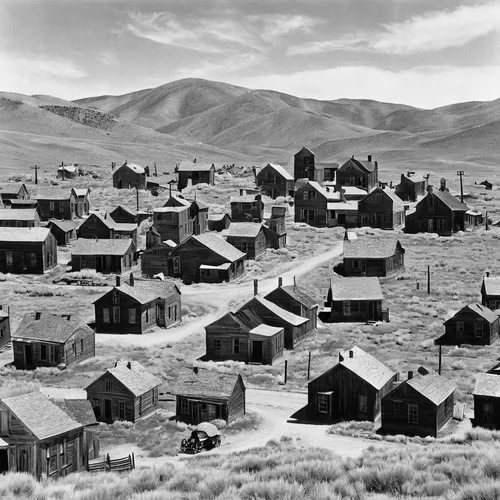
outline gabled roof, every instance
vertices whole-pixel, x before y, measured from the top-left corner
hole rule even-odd
[[[58,168],[58,171],[62,171],[64,170],[73,173],[77,171],[77,166],[73,165],[63,165]]]
[[[190,398],[195,398],[212,399],[220,401],[226,401],[230,398],[239,379],[239,375],[232,373],[226,373],[200,368],[188,368],[184,367],[180,370],[178,378],[173,390],[174,395]]]
[[[117,169],[114,173],[118,172],[121,169],[125,167],[127,167],[136,173],[140,174],[144,174],[145,172],[144,168],[136,164],[130,163],[125,162],[122,166]]]
[[[191,201],[190,201],[181,195],[172,194],[163,206],[165,207],[170,206],[181,206],[190,207],[191,205]]]
[[[382,292],[379,281],[377,277],[351,277],[347,278],[331,278],[331,286],[332,300],[336,301],[347,300],[383,300]]]
[[[206,327],[218,327],[217,325],[225,323],[229,320],[235,322],[239,327],[248,332],[260,325],[262,321],[253,311],[247,310],[242,310],[235,312],[229,312],[224,315],[208,325]]]
[[[130,233],[136,230],[137,230],[138,227],[136,223],[115,223],[114,229],[116,233],[117,232]]]
[[[484,277],[483,279],[482,290],[483,288],[485,294],[488,295],[494,296],[496,295],[500,295],[500,277]]]
[[[90,191],[89,188],[73,188],[74,191],[77,197],[82,197],[89,195]]]
[[[395,373],[373,356],[354,345],[351,349],[341,352],[339,364],[343,366],[369,384],[377,390],[379,390],[394,377]],[[350,357],[350,353],[352,353],[352,357]]]
[[[314,157],[314,153],[309,149],[305,147],[303,147],[300,151],[295,154],[294,156],[296,156],[300,154],[304,154],[313,155]]]
[[[280,165],[272,163],[268,163],[259,173],[257,176],[259,176],[262,171],[266,168],[269,167],[273,169],[274,170],[286,180],[290,180],[293,181],[294,179],[293,175],[292,175]]]
[[[23,183],[0,183],[0,195],[16,195],[19,193],[23,186],[26,188],[26,185]]]
[[[240,251],[232,245],[222,238],[211,233],[206,233],[198,235],[190,237],[196,241],[227,260],[233,262],[243,258],[246,254]]]
[[[340,199],[340,193],[333,191],[328,190],[315,181],[308,180],[307,182],[303,183],[297,191],[305,189],[306,187],[310,187],[319,193],[328,200]]]
[[[131,216],[135,217],[137,214],[138,213],[134,210],[129,208],[122,205],[119,205],[110,212],[112,218],[112,214],[115,212],[119,212],[122,211],[126,213]]]
[[[399,241],[391,237],[381,238],[361,238],[344,240],[343,247],[344,258],[365,259],[384,259],[395,255],[396,249]]]
[[[37,216],[37,212],[36,209],[0,209],[0,220],[5,221],[34,221]]]
[[[82,224],[83,225],[92,218],[96,218],[101,221],[104,225],[110,229],[113,229],[116,225],[116,223],[109,213],[107,211],[105,212],[97,211],[93,211]]]
[[[0,227],[0,242],[41,242],[45,241],[50,233],[50,230],[46,228],[40,227],[24,228],[26,227],[12,227],[6,228]]]
[[[69,314],[62,315],[45,312],[30,312],[24,314],[23,318],[16,331],[12,336],[13,340],[29,341],[36,340],[60,343],[66,342],[73,334],[78,329],[82,329],[89,333],[93,334],[93,330],[77,315]]]
[[[48,186],[30,185],[29,190],[30,198],[38,200],[47,200],[62,201],[69,200],[73,191],[74,194],[74,189],[70,188],[62,188],[58,186]]]
[[[42,440],[56,436],[75,430],[81,429],[84,426],[73,419],[48,398],[38,391],[5,398],[1,400],[9,409],[38,440]]]
[[[308,295],[297,286],[295,285],[291,285],[287,286],[282,286],[278,288],[287,294],[291,298],[307,308],[313,308],[317,306],[317,302]],[[271,300],[267,298],[276,290],[276,289],[271,292],[264,297],[269,300]]]
[[[483,373],[477,373],[476,378],[475,387],[472,393],[473,396],[482,396],[500,398],[500,378],[497,374]]]
[[[176,285],[172,282],[153,279],[148,280],[134,279],[134,284],[132,287],[130,284],[124,283],[117,287],[113,287],[113,289],[108,291],[95,300],[94,304],[100,300],[105,296],[117,290],[134,299],[141,304],[146,304],[158,298],[166,298],[174,295],[180,294],[180,291]]]
[[[215,221],[220,221],[224,219],[226,217],[230,219],[231,219],[230,215],[226,213],[222,213],[218,214],[209,214],[208,216],[208,220]]]
[[[48,222],[48,228],[52,225],[59,227],[62,231],[67,232],[71,231],[77,228],[81,225],[82,221],[82,220],[78,219],[70,220],[62,220],[50,219]]]
[[[447,206],[454,211],[462,211],[466,212],[468,210],[468,206],[459,200],[448,191],[432,190],[432,194],[443,202]]]
[[[84,426],[94,425],[98,425],[90,400],[86,399],[53,399],[53,402],[74,420]]]
[[[432,370],[424,369],[426,374],[421,373],[422,368],[419,368],[419,371],[410,379],[404,382],[405,383],[437,406],[443,402],[449,395],[453,393],[456,388],[455,384]]]
[[[199,162],[194,163],[190,161],[186,160],[184,160],[179,164],[178,171],[179,172],[202,171],[208,171],[214,168],[214,164],[210,163],[197,163]]]
[[[459,314],[463,311],[469,310],[475,313],[480,316],[486,320],[491,324],[499,318],[497,314],[487,307],[478,303],[472,303],[474,304],[469,304],[465,306],[461,309],[451,318],[444,322],[444,326],[448,324]]]
[[[275,327],[264,324],[262,324],[250,330],[250,334],[256,335],[264,337],[272,337],[282,331],[283,331],[283,327]]]
[[[265,298],[258,295],[256,295],[240,309],[246,309],[250,308],[253,301],[257,302],[266,309],[273,314],[278,317],[285,322],[293,326],[299,326],[307,322],[308,319],[290,312],[284,309]]]
[[[125,239],[91,239],[80,238],[77,241],[72,251],[72,255],[114,255],[123,256],[131,249],[135,252],[135,246],[132,239],[129,238]]]
[[[340,168],[341,169],[346,165],[351,162],[357,166],[357,167],[366,172],[369,173],[373,172],[373,171],[375,167],[375,162],[374,162],[359,160],[353,157],[352,157],[346,161]]]
[[[262,223],[242,222],[233,222],[229,227],[228,231],[227,236],[232,237],[244,237],[253,238],[257,237],[262,229]]]

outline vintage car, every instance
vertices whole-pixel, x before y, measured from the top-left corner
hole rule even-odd
[[[220,432],[215,425],[207,422],[203,422],[198,425],[195,430],[193,430],[189,439],[183,439],[181,443],[181,451],[188,453],[198,453],[205,449],[208,450],[221,445],[221,437]]]

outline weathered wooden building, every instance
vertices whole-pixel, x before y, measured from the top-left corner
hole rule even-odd
[[[162,273],[167,276],[174,276],[178,275],[180,270],[178,267],[180,264],[180,259],[171,258],[171,252],[176,246],[174,242],[171,241],[161,242],[149,246],[141,255],[141,273],[143,276],[151,278],[158,274]]]
[[[270,209],[272,210],[271,217],[267,219],[263,227],[267,248],[277,249],[284,248],[286,245],[287,238],[286,219],[286,207],[278,206],[274,206]]]
[[[455,232],[465,230],[465,214],[468,209],[467,205],[461,202],[448,191],[435,190],[429,184],[427,195],[417,204],[414,212],[406,214],[406,218],[405,231],[409,233],[427,232],[432,233],[436,233],[443,236],[450,236]]]
[[[484,218],[482,212],[476,209],[471,209],[466,211],[464,220],[465,228],[470,231],[478,228],[483,226]]]
[[[231,218],[229,214],[225,213],[223,214],[209,214],[207,218],[207,225],[209,231],[215,231],[219,232],[229,228],[231,222]]]
[[[456,385],[448,379],[425,367],[419,367],[416,373],[408,372],[408,379],[399,383],[394,383],[395,387],[382,400],[381,430],[386,433],[438,437],[439,430],[453,417],[454,403],[454,396]]]
[[[58,180],[68,180],[75,179],[78,175],[78,167],[75,165],[67,165],[61,164],[57,170],[57,172],[56,176]]]
[[[344,238],[343,252],[344,276],[349,277],[363,276],[374,277],[385,277],[397,274],[404,270],[404,258],[405,250],[401,245],[400,241],[390,237],[384,238],[364,237],[351,240]]]
[[[5,308],[0,304],[0,348],[10,343],[11,341],[10,317],[10,307]]]
[[[246,222],[235,222],[230,225],[226,238],[227,242],[242,252],[246,254],[248,259],[255,259],[265,253],[266,249],[266,238],[264,232],[263,225],[260,223]]]
[[[404,201],[408,201],[413,202],[417,201],[419,196],[425,196],[427,187],[427,178],[425,177],[421,180],[417,180],[417,177],[411,177],[415,174],[411,172],[407,172],[407,174],[401,174],[401,180],[399,184],[395,186],[396,195]]]
[[[186,161],[182,161],[177,168],[178,180],[178,190],[181,191],[186,187],[190,185],[193,186],[197,184],[204,183],[213,186],[215,181],[215,165],[208,163],[202,163]]]
[[[237,222],[262,222],[264,219],[264,205],[261,194],[246,194],[246,190],[240,189],[240,196],[231,196],[230,200],[231,214],[231,219],[232,223]]]
[[[483,278],[481,289],[481,296],[482,298],[481,303],[485,306],[494,311],[500,309],[500,277],[490,277],[488,272],[487,276]]]
[[[229,423],[246,414],[245,387],[241,374],[223,373],[213,370],[208,370],[196,367],[190,368],[183,367],[180,371],[177,381],[172,392],[176,397],[176,419],[187,423],[196,425],[201,422],[222,419]]]
[[[324,170],[320,166],[315,164],[315,154],[304,146],[301,150],[294,155],[294,180],[303,179],[307,179],[311,181],[322,182],[324,181]]]
[[[129,164],[126,160],[124,164],[113,172],[113,187],[117,189],[146,189],[146,173],[143,167],[141,167],[135,164]]]
[[[189,207],[189,226],[191,229],[191,234],[197,235],[202,234],[208,230],[208,211],[209,207],[199,199],[196,199],[196,192],[195,195],[195,199],[190,199],[186,198],[180,194],[178,195],[171,195],[163,207]]]
[[[12,341],[14,357],[14,364],[17,369],[34,369],[40,367],[68,366],[95,356],[95,333],[82,319],[75,315],[69,314],[62,315],[45,312],[25,313],[17,329],[12,335]]]
[[[32,186],[30,185],[28,189],[31,198],[37,200],[39,209],[40,217],[41,221],[46,221],[50,219],[71,220],[77,216],[77,196],[75,190],[71,188],[61,188],[57,186]]]
[[[90,401],[97,420],[102,422],[111,423],[117,420],[136,422],[157,411],[159,393],[160,379],[150,373],[137,361],[118,360],[113,368],[108,368],[105,373],[101,375],[86,387],[87,397]]]
[[[12,209],[26,209],[37,210],[38,215],[40,216],[40,211],[39,209],[37,200],[33,199],[34,200],[28,199],[11,199],[13,200],[9,200],[9,205],[5,205],[10,207]],[[1,202],[0,206],[2,206]]]
[[[368,155],[367,161],[355,159],[354,155],[337,170],[337,176],[336,181],[339,186],[352,186],[362,188],[370,192],[373,188],[378,187],[378,161],[372,161],[372,155]]]
[[[85,446],[84,435],[84,426],[72,418],[40,392],[37,391],[0,399],[0,473],[13,472],[28,473],[40,479],[44,476],[56,478],[65,476],[73,472],[85,470],[88,464],[88,454],[82,452]]]
[[[162,176],[148,176],[146,183],[146,190],[150,191],[154,196],[158,195],[158,194],[167,190],[176,189],[177,187],[177,175],[175,172],[169,173],[164,172]]]
[[[473,426],[479,426],[494,430],[500,430],[500,377],[498,374],[484,373],[477,373],[476,378],[475,387],[472,393],[474,400],[474,417],[472,421]]]
[[[95,211],[88,216],[80,225],[77,230],[78,238],[97,239],[132,239],[136,245],[137,243],[137,223],[117,223],[108,212]]]
[[[206,333],[206,353],[204,360],[222,361],[229,360],[240,361],[246,363],[271,365],[282,356],[284,344],[284,329],[263,324],[261,319],[249,310],[241,310],[234,313],[230,312],[205,327]]]
[[[170,206],[153,209],[153,225],[155,229],[161,236],[162,241],[171,240],[177,244],[181,244],[193,235],[193,222],[189,215],[189,206]]]
[[[73,188],[76,196],[76,215],[81,218],[88,216],[90,212],[90,188]]]
[[[96,333],[141,334],[155,326],[166,328],[173,326],[181,321],[181,292],[174,283],[160,280],[144,280],[136,279],[131,273],[129,283],[121,283],[121,276],[116,276],[116,286],[94,301]]]
[[[398,375],[374,357],[355,345],[350,349],[339,353],[338,362],[331,368],[308,383],[308,404],[307,408],[308,418],[314,421],[329,423],[341,420],[366,420],[374,422],[380,416],[382,398],[392,389],[392,385]]]
[[[315,181],[309,181],[302,184],[296,192],[294,204],[295,206],[295,222],[303,222],[315,227],[328,227],[328,202],[335,199],[335,193],[329,188],[325,188]]]
[[[368,226],[374,228],[389,229],[393,229],[397,226],[403,225],[405,220],[405,210],[402,200],[396,195],[394,191],[388,188],[384,189],[380,187],[376,187],[358,202],[358,227]]]
[[[57,245],[61,246],[68,245],[72,241],[77,240],[77,230],[80,224],[79,220],[68,221],[50,220],[47,225],[47,227],[55,238],[57,242]]]
[[[330,286],[325,307],[321,314],[322,322],[354,322],[377,321],[383,320],[383,312],[382,307],[383,297],[378,278],[374,277],[351,277],[349,278],[332,278],[330,282]]]
[[[30,197],[27,187],[24,183],[0,183],[0,198],[3,205],[7,207],[10,206],[12,201],[21,200],[28,200]]]
[[[0,209],[0,227],[40,227],[40,218],[38,213],[36,209],[14,209]]]
[[[36,227],[34,228],[0,228],[0,272],[7,273],[14,273],[18,274],[23,273],[42,274],[49,270],[57,265],[57,244],[56,240],[48,228]]]
[[[262,193],[274,199],[278,197],[294,197],[294,177],[280,165],[269,163],[256,174],[256,185],[261,188]]]
[[[148,218],[150,216],[145,212],[137,211],[121,205],[119,205],[111,211],[110,210],[109,214],[116,223],[135,224],[139,225],[142,221]]]
[[[73,271],[79,271],[83,269],[94,269],[98,272],[105,273],[123,273],[131,269],[137,262],[136,247],[132,239],[103,239],[95,240],[94,239],[78,239],[71,253],[71,262]]]
[[[444,322],[445,334],[434,341],[436,345],[460,345],[464,344],[477,345],[491,345],[498,339],[500,327],[500,320],[498,315],[487,307],[480,304],[474,303],[465,306],[452,317]]]

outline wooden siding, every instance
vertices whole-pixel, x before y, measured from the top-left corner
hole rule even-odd
[[[146,173],[138,173],[133,170],[126,165],[123,165],[114,171],[113,176],[113,187],[117,189],[141,189],[141,190],[146,188]]]
[[[11,317],[1,317],[0,320],[0,348],[7,344],[11,341],[10,318]]]
[[[22,273],[41,274],[57,265],[57,241],[50,232],[44,242],[31,242],[27,241],[17,242],[0,242],[0,272],[20,274]],[[10,263],[8,263],[8,256],[12,257]]]
[[[254,239],[254,237],[238,236],[227,236],[227,242],[229,243],[242,252],[247,254],[247,259],[255,259],[260,256],[264,254],[266,250],[266,240],[263,229],[261,228],[258,234]]]
[[[358,300],[356,301],[331,301],[331,313],[327,322],[354,322],[377,321],[382,321],[382,301],[380,300],[375,301],[367,300]],[[348,305],[344,306],[344,302],[348,303]],[[346,312],[348,309],[349,313]]]
[[[71,220],[76,217],[76,209],[77,201],[75,193],[71,191],[69,198],[64,200],[57,199],[59,200],[38,199],[38,205],[40,213],[40,218],[42,221],[46,221],[50,219]]]
[[[106,255],[88,255],[84,256],[80,255],[72,255],[72,259],[71,262],[73,271],[79,271],[83,269],[94,269],[99,272],[106,273],[123,273],[131,269],[137,262],[136,255],[131,246],[124,256]]]
[[[99,217],[94,214],[90,214],[90,216],[81,224],[77,230],[78,238],[99,239],[112,239],[115,237],[114,230],[105,224]]]
[[[358,202],[358,227],[368,226],[373,228],[392,229],[396,226],[404,224],[404,207],[398,208],[394,206],[394,202],[381,188],[377,188]]]
[[[156,274],[163,273],[168,276],[174,276],[174,263],[171,257],[172,248],[162,244],[159,244],[144,251],[141,256],[141,272],[144,277],[152,277]],[[179,260],[179,256],[175,258]]]
[[[311,152],[302,150],[294,155],[294,180],[296,181],[301,178],[306,178],[309,180],[322,182],[324,179],[324,170],[315,166],[315,155]]]
[[[367,257],[367,258],[344,258],[344,276],[349,277],[363,276],[372,277],[386,277],[397,273],[404,269],[404,252],[398,247],[394,255],[390,257],[377,259]]]
[[[213,167],[207,171],[178,171],[178,190],[180,191],[186,187],[190,181],[193,186],[200,183],[205,183],[212,186],[214,185],[215,173],[215,167]]]
[[[256,185],[261,188],[262,193],[274,199],[281,196],[286,197],[294,195],[294,181],[285,179],[283,176],[270,166],[266,166],[256,175]]]
[[[231,211],[231,222],[262,222],[264,218],[264,204],[261,199],[261,195],[256,195],[255,199],[250,202],[245,202],[233,201],[230,203]]]
[[[327,227],[327,198],[306,183],[295,193],[295,222],[303,222],[315,227]]]
[[[378,186],[378,167],[374,166],[373,172],[366,172],[353,162],[350,159],[339,168],[336,175],[337,183],[342,186],[352,186],[366,189],[368,191],[377,186]]]
[[[153,224],[155,229],[161,236],[161,241],[171,240],[178,244],[182,243],[188,239],[193,233],[193,221],[189,216],[189,208],[180,212],[153,212]]]
[[[466,309],[460,311],[447,321],[445,325],[445,343],[441,345],[460,345],[464,344],[477,345],[491,345],[497,340],[499,335],[500,319],[498,318],[491,324],[485,319],[472,311]]]
[[[409,201],[413,202],[417,201],[418,196],[424,196],[426,192],[426,180],[417,181],[409,178],[402,174],[401,175],[401,180],[400,184],[396,185],[395,188],[396,195],[397,195],[404,201]]]
[[[54,224],[49,224],[49,228],[52,234],[55,238],[58,246],[64,246],[68,244],[77,238],[76,233],[76,229],[72,229],[69,231],[65,231],[61,229],[61,228]]]
[[[474,395],[474,413],[473,426],[479,426],[490,429],[496,430],[500,430],[500,398]],[[490,405],[491,411],[487,413],[485,411],[485,405]]]
[[[9,220],[3,219],[5,220],[0,220],[0,227],[40,227],[40,217],[36,211],[32,220],[21,220],[13,219]]]

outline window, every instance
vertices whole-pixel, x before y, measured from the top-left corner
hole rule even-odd
[[[67,442],[67,446],[65,456],[65,461],[68,466],[73,464],[74,450],[74,440],[69,440],[71,441]]]
[[[400,410],[401,408],[401,402],[399,401],[393,401],[394,408],[394,412],[396,412]]]
[[[54,203],[55,202],[51,201],[49,203],[49,209],[50,211],[54,211]]]
[[[408,407],[408,423],[413,424],[418,424],[418,405],[413,404],[409,404]]]
[[[326,394],[318,394],[318,412],[321,413],[328,413],[328,395]]]
[[[103,323],[110,323],[110,309],[108,308],[103,308]]]
[[[152,405],[155,406],[157,401],[156,389],[153,389],[152,392]]]
[[[83,353],[84,349],[84,339],[81,339],[80,342],[80,352]]]
[[[135,324],[136,322],[136,309],[134,308],[129,308],[128,311],[128,320],[129,324]]]
[[[351,313],[351,305],[350,301],[343,301],[342,306],[343,304],[343,315],[345,316],[349,316]]]
[[[483,336],[483,322],[480,320],[476,320],[474,326],[475,337],[478,338],[484,337]]]
[[[6,265],[13,265],[13,255],[12,251],[7,251],[5,252],[6,258]]]
[[[37,259],[36,254],[32,252],[32,253],[29,254],[30,263],[30,267],[36,267],[37,263]]]
[[[68,455],[67,452],[67,448],[68,444],[66,439],[60,444],[60,448],[61,462],[63,466],[64,467],[68,465],[67,460]]]
[[[118,406],[118,418],[124,420],[125,418],[125,402],[123,401],[119,401]]]
[[[146,309],[145,314],[145,319],[146,323],[149,323],[149,309]]]
[[[57,362],[57,350],[56,352],[57,347],[55,346],[49,346],[49,360],[52,364],[53,363]]]
[[[457,321],[456,326],[456,332],[459,333],[463,333],[464,331],[464,322],[462,321]]]
[[[491,422],[493,421],[494,407],[492,403],[485,403],[487,402],[483,403],[483,407],[484,421],[487,422]]]
[[[168,308],[168,319],[170,320],[172,317],[172,308],[170,305]]]
[[[179,273],[179,257],[174,257],[173,260],[173,271],[175,274]]]
[[[43,344],[41,344],[40,349],[40,359],[45,361],[46,359],[47,361],[47,346]]]
[[[115,289],[113,292],[113,304],[119,304],[120,302],[120,298],[118,290]]]
[[[178,310],[177,305],[174,305],[174,319],[178,319]]]
[[[353,268],[359,268],[359,261],[357,260],[353,260]]]
[[[185,398],[181,398],[181,410],[180,410],[182,414],[189,414],[189,403],[187,399]]]
[[[367,395],[359,395],[358,398],[358,411],[361,413],[367,413],[368,410],[367,405],[368,399]]]
[[[214,354],[221,354],[221,339],[215,339],[214,342]]]
[[[52,445],[48,451],[47,449],[49,456],[49,474],[51,474],[57,471],[57,445]]]
[[[105,388],[106,392],[111,392],[112,390],[112,380],[108,378],[106,379],[105,380]]]
[[[0,435],[3,435],[8,433],[8,412],[4,410],[0,410]]]
[[[240,339],[233,339],[233,354],[239,354],[240,352]]]
[[[113,323],[118,324],[116,323],[120,323],[120,307],[118,306],[114,306],[113,309]]]
[[[72,345],[73,356],[75,356],[76,358],[77,348],[76,343],[75,341]]]
[[[303,200],[308,200],[309,198],[309,192],[306,190],[304,190],[303,193]]]

